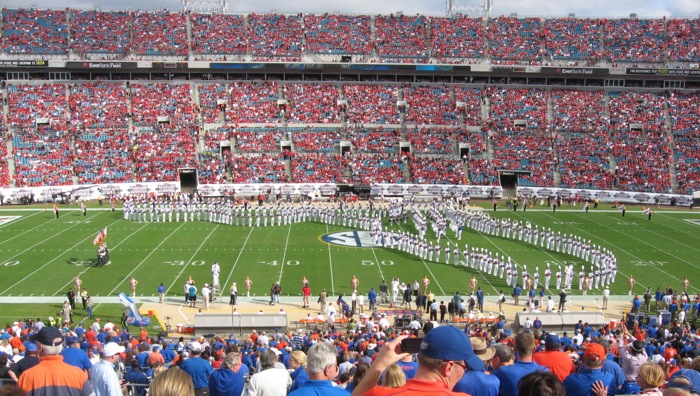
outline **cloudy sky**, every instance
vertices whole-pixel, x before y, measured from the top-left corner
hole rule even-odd
[[[635,12],[640,17],[692,17],[697,18],[700,13],[700,0],[692,0],[537,0],[493,0],[492,16],[506,15],[516,11],[520,16],[565,16],[572,12],[581,17],[623,17]],[[310,12],[319,13],[339,11],[343,13],[362,14],[387,14],[402,10],[406,14],[444,15],[446,10],[446,0],[354,0],[332,1],[305,0],[229,0],[229,13],[269,12],[274,9],[278,12]],[[112,9],[151,10],[159,7],[174,10],[182,10],[182,0],[36,0],[12,1],[0,0],[0,6],[12,8],[26,7],[29,3],[41,8],[69,8],[91,9],[99,5],[103,10]],[[458,5],[482,5],[484,0],[455,0]]]

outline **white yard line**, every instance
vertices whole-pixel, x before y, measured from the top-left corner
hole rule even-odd
[[[24,220],[28,219],[43,212],[38,212],[27,216],[19,216],[18,219],[14,219],[5,223],[0,226],[0,229],[10,225],[13,225]],[[42,223],[33,228],[20,233],[13,236],[0,242],[0,244],[6,243],[11,241],[27,233],[30,233],[36,229],[44,227],[46,224]],[[0,216],[2,213],[0,211]]]
[[[280,268],[280,272],[279,275],[278,282],[281,286],[282,282],[282,277],[286,258],[286,254],[291,233],[292,225],[295,223],[291,222],[290,221],[288,233],[286,240],[285,245],[283,252],[283,256],[282,261]]]
[[[19,285],[23,282],[27,280],[35,274],[43,269],[50,264],[57,260],[62,255],[57,255],[51,260],[47,262],[43,265],[30,273],[4,290],[4,294],[5,293]],[[36,247],[41,245],[47,241],[42,241],[9,258],[4,259],[8,261],[21,255],[28,251],[32,250]],[[92,233],[85,238],[81,240],[66,250],[68,251],[72,250],[95,236]],[[62,234],[70,230],[75,227],[79,226],[83,226],[85,224],[76,224],[58,233],[51,235],[54,237]]]
[[[331,295],[335,295],[334,286],[333,268],[332,261],[331,244],[327,242],[329,261],[330,274],[331,288]],[[329,234],[330,232],[328,223],[326,223],[326,229],[327,229],[326,233]]]
[[[228,285],[233,275],[235,269],[244,251],[248,241],[253,232],[254,228],[251,228],[248,235],[240,249],[239,253],[232,267],[226,280],[223,284],[224,285]],[[222,286],[221,288],[222,294],[224,289]]]
[[[67,287],[72,287],[74,283],[74,279],[70,279],[66,284],[52,295],[58,295],[63,294],[63,292]],[[88,266],[80,272],[79,272],[78,276],[81,276],[91,268],[95,268],[92,266]],[[124,238],[123,240],[113,246],[110,250],[111,251],[115,249],[126,241]],[[142,226],[131,235],[133,235],[140,231],[148,225],[148,223]],[[105,227],[109,227],[121,220],[117,220]]]
[[[201,249],[203,245],[207,242],[211,235],[219,228],[218,222],[216,225],[204,239],[193,253],[190,258],[177,275],[175,279],[167,289],[165,294],[167,294],[187,268],[192,260]],[[147,257],[133,269],[129,275],[135,271],[150,255],[172,235],[184,225],[188,223],[183,222],[180,226],[173,231],[168,237],[164,238],[159,245],[155,247]]]

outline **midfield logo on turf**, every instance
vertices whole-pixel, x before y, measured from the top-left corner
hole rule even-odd
[[[349,247],[370,248],[381,247],[381,245],[375,244],[371,232],[367,231],[346,231],[344,232],[340,232],[323,235],[321,239],[325,242],[336,245]]]

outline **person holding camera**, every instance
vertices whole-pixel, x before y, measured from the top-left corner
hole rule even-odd
[[[352,395],[357,396],[362,395],[375,396],[400,393],[433,395],[438,393],[444,395],[461,395],[461,393],[452,391],[455,385],[463,376],[469,367],[483,367],[483,362],[474,352],[470,339],[463,331],[451,326],[441,326],[431,330],[420,342],[416,351],[406,348],[407,343],[402,343],[407,337],[401,336],[384,345],[378,353],[374,362],[359,384],[355,388]],[[403,385],[396,388],[390,388],[376,385],[382,373],[391,365],[412,354],[417,352],[418,366],[415,376]],[[397,350],[403,344],[404,348]]]

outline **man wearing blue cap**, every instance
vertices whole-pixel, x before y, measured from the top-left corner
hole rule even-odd
[[[374,362],[362,380],[353,391],[353,395],[367,395],[371,396],[401,393],[402,396],[443,394],[444,395],[466,395],[459,392],[452,392],[455,385],[470,367],[475,368],[483,367],[483,362],[474,352],[470,339],[463,331],[451,326],[440,326],[430,331],[421,342],[420,349],[418,353],[418,368],[414,377],[398,388],[389,388],[376,385],[382,372],[395,363],[409,355],[408,353],[397,353],[397,349],[406,336],[401,336],[384,345],[377,354]]]

